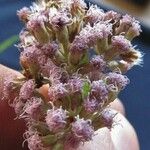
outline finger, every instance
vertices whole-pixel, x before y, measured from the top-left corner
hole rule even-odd
[[[114,127],[111,132],[111,134],[112,140],[114,144],[115,150],[139,150],[139,146],[137,136],[133,127],[132,126],[127,120],[124,116],[118,113],[115,118],[114,118],[117,124],[118,121],[118,125],[114,126]]]
[[[23,136],[22,136],[25,131],[25,123],[22,121],[24,120],[14,120],[15,116],[16,118],[13,108],[9,107],[9,106],[6,100],[2,100],[3,94],[2,96],[2,92],[0,92],[0,149],[6,150],[10,150],[15,149],[15,150],[26,149],[26,147],[24,148],[22,148]],[[3,91],[3,84],[4,78],[11,75],[12,76],[20,76],[19,72],[13,70],[8,68],[1,65],[0,66],[0,91]]]
[[[85,144],[83,145],[82,143],[78,149],[79,150],[115,150],[114,147],[113,140],[112,142],[111,135],[109,129],[106,128],[103,128],[99,129],[99,130],[95,132],[95,135],[91,141],[83,143]]]
[[[114,109],[115,110],[123,115],[125,115],[125,109],[122,102],[118,99],[117,99],[110,104],[110,108]]]
[[[119,113],[115,116],[114,121],[116,124],[111,131],[106,128],[99,129],[94,137],[92,141],[87,142],[83,145],[80,145],[79,150],[139,150],[139,147],[137,137],[135,132],[132,126],[131,125],[125,118],[122,114]],[[111,110],[115,113],[117,111]]]
[[[0,64],[0,91],[2,91],[3,91],[3,85],[4,87],[3,83],[4,85],[4,78],[5,80],[8,76],[12,75],[10,76],[18,76],[22,75],[18,72],[14,70],[8,68]],[[1,92],[0,95],[0,99],[2,99],[3,93]]]

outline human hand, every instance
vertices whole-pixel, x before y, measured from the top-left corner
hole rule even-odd
[[[119,124],[116,124],[111,131],[106,128],[103,128],[97,131],[92,141],[88,142],[87,142],[79,147],[78,150],[139,150],[139,147],[137,137],[135,132],[133,128],[129,122],[128,122],[124,116],[124,110],[123,106],[119,100],[115,100],[111,105],[111,111],[115,111],[119,113],[115,116],[114,121]],[[2,100],[3,95],[2,90],[3,92],[3,84],[4,78],[5,78],[11,74],[11,75],[15,75],[20,76],[20,73],[0,65],[0,148],[3,150],[13,150],[11,149],[20,150],[28,150],[26,143],[24,147],[22,147],[23,139],[24,141],[23,136],[22,136],[25,130],[25,122],[22,120],[14,120],[15,116],[15,114],[12,108],[8,106],[8,104],[7,100]],[[43,94],[44,93],[46,89],[42,89]]]

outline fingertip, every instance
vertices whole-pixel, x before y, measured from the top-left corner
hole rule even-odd
[[[110,108],[115,110],[125,116],[125,109],[122,102],[118,99],[117,99],[111,103],[110,104]]]
[[[115,150],[114,147],[113,143],[111,139],[110,129],[109,131],[109,129],[105,127],[106,128],[102,128],[96,131],[95,134],[95,135],[91,141],[87,142],[86,142],[77,149],[79,150]]]
[[[139,150],[139,145],[137,135],[134,129],[127,119],[120,113],[119,113],[115,116],[114,121],[116,124],[113,128],[111,132],[111,137],[115,147],[115,150]]]

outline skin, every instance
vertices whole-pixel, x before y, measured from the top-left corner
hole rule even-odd
[[[119,100],[115,100],[110,106],[111,107],[111,111],[118,112],[114,119],[116,123],[118,123],[119,124],[115,125],[111,131],[106,128],[103,128],[99,130],[95,133],[96,135],[94,136],[92,141],[88,142],[87,142],[79,147],[78,150],[139,150],[139,146],[137,136],[134,129],[124,116],[125,112],[124,108],[122,104]],[[15,116],[15,114],[12,108],[8,106],[8,102],[6,100],[2,100],[2,92],[0,92],[0,144],[0,148],[4,150],[13,150],[11,149],[20,150],[28,150],[27,145],[26,143],[23,148],[22,145],[23,140],[23,136],[22,136],[26,129],[23,120],[14,120]],[[8,68],[1,65],[0,66],[0,91],[4,90],[3,89],[3,85],[4,77],[6,77],[11,74],[11,75],[15,75],[20,76],[20,73]],[[47,87],[43,87],[41,90],[42,93],[46,93],[47,89]]]

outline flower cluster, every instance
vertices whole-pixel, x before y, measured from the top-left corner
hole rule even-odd
[[[96,5],[92,5],[88,6],[83,0],[42,0],[35,3],[29,8],[25,7],[17,12],[19,18],[25,23],[25,29],[21,31],[19,48],[21,52],[20,57],[20,61],[23,71],[22,70],[23,78],[10,78],[5,80],[4,95],[4,99],[11,99],[11,106],[13,106],[18,118],[23,118],[27,123],[28,131],[24,134],[30,150],[43,150],[51,149],[63,150],[67,145],[71,148],[76,148],[81,144],[92,139],[94,132],[100,128],[105,127],[111,129],[114,116],[108,108],[110,103],[116,99],[118,95],[129,83],[129,79],[123,74],[136,65],[141,65],[142,61],[142,53],[136,49],[131,43],[132,39],[140,35],[141,29],[138,21],[128,15],[122,15],[112,11],[105,12]],[[16,94],[13,93],[15,89]],[[45,90],[43,93],[43,87]]]

